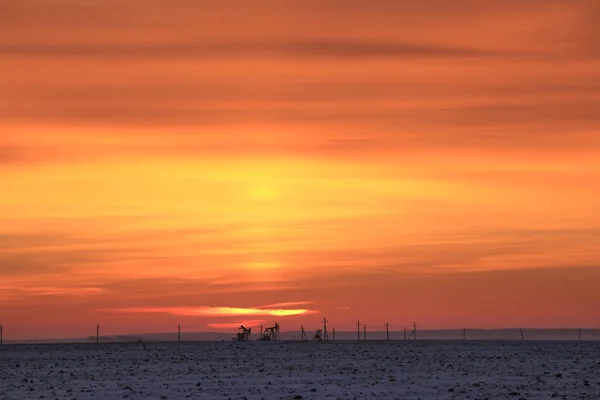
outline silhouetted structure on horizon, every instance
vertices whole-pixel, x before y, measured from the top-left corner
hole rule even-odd
[[[279,337],[279,323],[274,323],[276,324],[272,327],[266,328],[261,334],[260,340],[263,341],[277,341]]]
[[[322,329],[317,329],[313,338],[313,341],[316,342],[323,342]]]
[[[417,325],[415,321],[413,324],[413,330],[408,338],[409,341],[412,337],[413,339],[414,340],[418,340],[416,339],[417,333]],[[406,339],[406,327],[405,329],[405,341]]]
[[[323,339],[324,341],[328,341],[329,340],[328,336],[327,327],[327,323],[328,321],[324,316],[323,321]]]
[[[250,338],[251,332],[251,328],[247,328],[242,325],[241,325],[239,329],[239,331],[236,336],[238,341],[248,341]]]

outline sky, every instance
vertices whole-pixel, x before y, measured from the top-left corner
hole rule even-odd
[[[181,324],[183,330],[236,332],[236,327],[280,324],[282,330],[315,329],[324,315],[337,330],[353,329],[358,318],[378,330],[388,320],[392,330],[416,323],[423,329],[475,327],[600,327],[600,27],[600,3],[595,0],[420,0],[196,0],[3,0],[0,5],[0,321],[8,338],[92,336],[98,322],[104,334],[166,332]]]

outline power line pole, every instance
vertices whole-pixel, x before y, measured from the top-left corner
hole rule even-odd
[[[324,341],[328,341],[327,323],[329,321],[324,317],[323,319],[324,335]]]
[[[303,325],[301,325],[301,340],[304,341],[308,341]]]
[[[390,340],[389,333],[389,324],[386,320],[386,325],[385,323],[386,329],[386,340],[390,341],[388,340]]]
[[[4,344],[3,343],[3,325],[0,325],[0,345]]]
[[[407,335],[406,326],[404,326],[404,339],[406,342],[407,338]]]
[[[97,331],[96,340],[96,344],[100,343],[99,342],[99,336],[100,326],[101,325],[97,324],[96,331]]]
[[[360,341],[360,329],[361,323],[360,325],[360,320],[358,320],[357,323],[357,340]]]
[[[520,330],[521,340],[525,340],[524,339],[523,329],[521,327]]]
[[[335,328],[332,329],[333,335],[333,340],[335,343]]]
[[[416,342],[417,338],[417,328],[416,330],[417,326],[415,321],[413,324],[413,327],[414,339]]]
[[[179,347],[181,340],[181,325],[178,325],[178,329],[177,346]]]
[[[365,323],[363,328],[364,328],[363,340],[367,341],[366,340],[367,325]]]
[[[582,331],[581,327],[580,329],[579,327],[579,333],[578,340],[581,341]]]

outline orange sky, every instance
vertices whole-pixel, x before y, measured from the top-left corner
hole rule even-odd
[[[87,336],[99,322],[105,334],[168,331],[180,323],[191,330],[227,330],[241,322],[254,324],[279,322],[284,331],[316,326],[324,314],[337,329],[353,329],[357,318],[377,327],[387,320],[398,329],[416,320],[423,329],[475,327],[598,327],[600,323],[600,30],[599,1],[515,0],[489,1],[471,0],[285,0],[171,1],[161,0],[3,0],[0,6],[0,317],[8,338]]]

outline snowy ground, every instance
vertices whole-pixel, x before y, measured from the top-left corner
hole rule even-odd
[[[234,399],[336,399],[369,398],[394,399],[600,399],[600,342],[421,342],[340,342],[324,344],[282,342],[276,343],[183,343],[178,350],[176,344],[148,344],[146,352],[136,344],[16,345],[0,347],[0,399]]]

